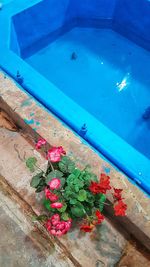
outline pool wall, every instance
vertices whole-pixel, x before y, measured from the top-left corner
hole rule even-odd
[[[23,58],[24,58],[37,51],[53,40],[59,35],[65,31],[69,30],[75,26],[81,26],[88,27],[92,26],[97,27],[110,27],[124,35],[147,49],[150,49],[150,1],[146,0],[136,0],[136,8],[132,1],[126,0],[92,0],[84,0],[84,2],[79,0],[59,0],[56,5],[56,0],[45,0],[27,9],[12,17],[12,33],[10,45],[12,50]]]
[[[45,0],[31,7],[27,9],[16,15],[12,19],[13,24],[18,38],[18,42],[20,49],[22,57],[26,57],[33,53],[33,47],[38,50],[40,45],[40,47],[45,45],[56,37],[60,34],[59,28],[62,32],[62,27],[66,27],[66,28],[70,29],[74,26],[75,22],[76,10],[75,3],[73,6],[70,4],[70,0],[59,0],[56,6],[56,0]]]
[[[122,12],[123,6],[117,11],[119,2],[115,8],[115,1],[109,0],[92,0],[84,0],[84,6],[80,0],[59,0],[56,6],[56,1],[52,0],[45,0],[41,1],[37,0],[25,0],[20,2],[20,0],[14,0],[5,8],[0,11],[0,40],[0,67],[15,79],[18,69],[23,78],[23,88],[33,96],[76,132],[81,135],[81,128],[85,122],[87,125],[87,132],[84,138],[95,148],[141,186],[144,190],[150,194],[149,172],[150,160],[131,146],[105,126],[98,120],[76,103],[68,97],[53,84],[24,61],[20,56],[24,57],[33,52],[33,49],[38,49],[58,36],[61,31],[68,30],[74,26],[84,22],[85,26],[92,26],[105,27],[116,27],[117,17],[119,17],[119,22],[121,17],[120,13],[116,17],[116,12]],[[148,25],[144,23],[148,18],[143,18],[142,22],[146,27],[142,34],[146,34],[145,40],[148,41],[147,35],[149,30]],[[146,0],[142,0],[142,5],[143,15],[147,16],[146,7]],[[139,1],[133,2],[133,6],[136,10]],[[118,26],[117,31],[122,29],[124,34],[123,26]],[[128,12],[126,9],[126,14],[128,17]],[[139,37],[141,33],[139,29]]]
[[[82,26],[82,25],[87,26],[93,25],[99,27],[97,26],[101,27],[105,21],[105,27],[111,25],[111,22],[112,20],[115,7],[116,0],[111,0],[113,1],[107,0],[92,0],[94,1],[89,0],[85,0],[83,1],[77,0],[76,3],[77,9],[76,7],[77,11],[78,24]],[[74,0],[71,1],[74,2]]]
[[[83,26],[87,27],[91,26],[102,27],[110,26],[111,24],[115,6],[115,0],[109,1],[111,0],[92,0],[94,1],[86,0],[82,1],[78,0],[59,0],[56,5],[56,0],[45,0],[30,8],[23,11],[16,15],[12,19],[12,29],[14,33],[11,39],[11,48],[15,53],[19,52],[22,58],[26,57],[55,39],[59,35],[65,31],[69,30],[75,26]],[[20,48],[18,51],[18,46]],[[26,23],[23,22],[26,21]]]
[[[126,0],[117,0],[113,19],[113,25],[114,29],[118,31],[122,34],[124,34],[124,35],[138,44],[149,50],[150,50],[150,0],[132,0],[134,1]]]

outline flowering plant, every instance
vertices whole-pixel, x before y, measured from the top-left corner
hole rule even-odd
[[[33,176],[31,182],[31,187],[36,189],[35,193],[43,192],[43,199],[44,213],[36,218],[42,221],[51,235],[57,236],[61,236],[67,233],[71,227],[73,221],[79,220],[80,230],[86,232],[91,232],[97,225],[101,224],[104,219],[103,211],[106,200],[106,193],[111,191],[114,201],[114,212],[116,216],[125,216],[127,206],[124,202],[122,196],[122,189],[113,188],[110,184],[110,177],[104,173],[101,173],[99,178],[93,173],[92,173],[89,166],[87,166],[82,170],[76,167],[74,162],[66,155],[66,153],[62,147],[54,147],[46,151],[46,140],[40,139],[36,144],[36,149],[41,149],[45,152],[45,156],[48,162],[46,171],[40,170],[40,172]],[[35,171],[37,159],[33,157],[26,160],[27,167],[33,172]]]

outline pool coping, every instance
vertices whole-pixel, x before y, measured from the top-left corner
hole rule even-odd
[[[11,25],[10,21],[12,16],[32,6],[33,5],[41,2],[41,0],[32,0],[32,3],[26,0],[21,3],[17,0],[15,6],[12,2],[8,4],[6,9],[0,11],[0,39],[4,41],[0,43],[0,67],[15,79],[18,71],[23,79],[23,86],[26,91],[32,95],[64,122],[68,124],[73,130],[80,134],[83,126],[85,123],[87,126],[87,131],[84,137],[90,144],[98,150],[123,171],[138,184],[150,195],[149,170],[150,160],[114,133],[93,116],[68,97],[49,81],[45,78],[10,49],[10,39]],[[112,19],[108,18],[108,25],[111,26],[110,20]],[[51,97],[49,97],[49,92],[51,89]],[[102,19],[102,27],[104,26],[104,22]],[[58,101],[58,99],[63,99],[63,101]],[[43,87],[44,89],[44,95],[43,92]]]
[[[0,74],[0,108],[6,111],[8,114],[20,128],[22,133],[33,146],[39,135],[47,140],[50,145],[54,146],[54,145],[58,146],[62,145],[70,156],[75,159],[77,164],[82,167],[89,163],[92,167],[92,169],[97,175],[101,171],[105,171],[111,176],[112,186],[122,188],[124,191],[124,197],[128,206],[127,216],[116,220],[132,235],[150,250],[150,212],[149,197],[137,187],[137,185],[133,184],[126,175],[122,173],[97,151],[90,147],[88,143],[80,137],[40,104],[32,97],[28,94],[22,91],[22,90],[18,84],[2,72]],[[112,210],[108,210],[109,215],[114,218],[112,214]],[[112,201],[111,198],[108,200]]]

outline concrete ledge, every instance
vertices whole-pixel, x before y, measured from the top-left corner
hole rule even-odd
[[[41,213],[41,207],[43,213],[43,208],[41,205],[41,194],[36,195],[34,191],[30,186],[30,182],[32,175],[26,167],[24,158],[33,155],[37,157],[39,165],[41,169],[45,169],[45,161],[41,155],[34,150],[26,140],[18,133],[11,132],[5,129],[0,129],[0,149],[1,153],[0,162],[0,171],[3,176],[0,180],[1,187],[4,188],[3,192],[8,192],[9,196],[13,198],[19,207],[20,205],[22,210],[30,219],[32,215]],[[73,228],[67,235],[59,239],[54,238],[48,235],[47,242],[57,248],[60,247],[63,256],[64,253],[73,262],[75,266],[80,266],[93,267],[97,266],[98,262],[105,262],[107,267],[114,266],[120,259],[129,238],[128,234],[114,226],[106,219],[102,225],[91,235],[85,234],[81,234],[77,228]],[[45,229],[41,228],[41,234],[45,233]]]
[[[61,122],[52,114],[36,102],[33,98],[22,91],[10,78],[6,77],[1,72],[0,77],[0,107],[8,113],[21,130],[20,130],[33,145],[37,136],[41,136],[48,140],[50,145],[62,145],[70,156],[75,159],[77,164],[81,167],[90,164],[97,175],[101,171],[107,171],[111,177],[112,185],[122,188],[124,191],[124,197],[128,206],[127,217],[118,221],[124,228],[150,250],[150,200],[136,185],[132,184],[126,176],[117,169],[101,155],[95,151]],[[110,210],[108,214],[112,214]]]
[[[48,257],[50,253],[51,255],[51,261],[48,263],[51,264],[54,260],[56,265],[58,260],[61,267],[72,267],[74,266],[77,267],[81,267],[81,265],[77,261],[66,248],[59,240],[48,235],[47,231],[45,229],[41,224],[37,222],[36,225],[36,234],[34,230],[34,226],[32,223],[32,217],[37,215],[36,214],[30,205],[22,198],[21,199],[21,195],[16,192],[7,182],[5,178],[0,175],[0,184],[1,192],[3,196],[2,201],[8,205],[9,205],[9,208],[15,210],[16,216],[17,218],[18,216],[22,227],[23,227],[22,224],[25,223],[24,229],[28,229],[28,237],[36,243],[36,247],[37,245],[42,251],[46,249],[45,256]],[[17,206],[14,206],[16,202]]]

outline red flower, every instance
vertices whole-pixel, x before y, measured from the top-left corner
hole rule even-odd
[[[119,200],[117,204],[114,206],[115,214],[117,216],[125,216],[126,214],[127,205],[121,200]]]
[[[66,153],[62,147],[61,146],[59,147],[54,147],[50,149],[49,150],[47,154],[47,159],[51,161],[52,162],[59,162],[61,160],[61,156],[66,154]]]
[[[54,203],[53,203],[49,206],[51,206],[51,208],[61,209],[63,206],[64,205],[60,202],[56,202]]]
[[[89,189],[93,194],[97,194],[101,193],[106,194],[106,191],[111,189],[110,182],[110,177],[103,173],[101,175],[100,181],[99,183],[92,181],[91,182]]]
[[[95,213],[96,216],[98,221],[97,220],[97,224],[101,224],[101,223],[105,218],[98,209]]]
[[[95,225],[87,225],[83,224],[85,225],[81,225],[80,230],[86,232],[91,232],[93,230],[94,226]]]
[[[61,182],[59,178],[53,178],[48,184],[51,190],[59,189],[61,185]]]
[[[114,188],[114,194],[113,195],[115,199],[120,200],[122,199],[121,192],[122,194],[123,189],[118,189]]]
[[[35,147],[36,149],[40,149],[42,146],[46,144],[46,140],[42,138],[40,138],[36,144]]]
[[[100,193],[106,194],[106,191],[111,189],[110,182],[110,177],[103,173],[102,172],[100,179]]]
[[[48,199],[52,201],[53,202],[57,201],[58,200],[58,196],[50,191],[48,188],[44,188],[46,189],[44,190],[46,199]]]
[[[45,225],[50,234],[54,235],[55,236],[61,236],[65,234],[70,230],[72,221],[70,218],[68,221],[60,221],[60,217],[59,214],[54,214],[46,223]]]
[[[46,227],[48,231],[50,231],[52,227],[51,220],[50,219],[45,223],[45,227]]]
[[[99,192],[99,183],[92,181],[91,182],[91,183],[89,187],[89,190],[94,194],[98,194]]]

